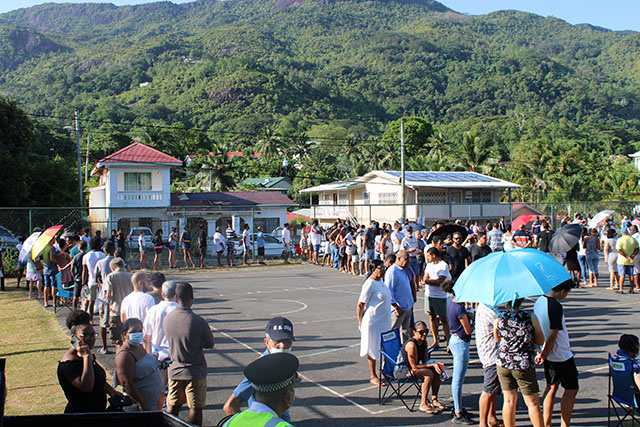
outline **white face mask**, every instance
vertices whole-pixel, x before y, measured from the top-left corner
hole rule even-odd
[[[272,347],[270,350],[270,354],[285,353],[292,353],[292,347],[286,348],[287,349],[283,348]]]

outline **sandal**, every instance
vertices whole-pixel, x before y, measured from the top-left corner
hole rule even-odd
[[[442,411],[446,411],[448,408],[440,402],[439,402],[437,398],[433,398],[431,401],[431,405],[436,409]]]
[[[380,379],[376,377],[370,377],[369,381],[372,385],[377,386],[386,385],[384,382],[380,381]]]
[[[438,414],[439,412],[440,411],[430,405],[428,405],[426,409],[419,408],[419,411],[428,414]]]

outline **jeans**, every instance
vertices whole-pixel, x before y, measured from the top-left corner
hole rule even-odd
[[[339,248],[332,246],[331,247],[331,256],[333,260],[333,268],[338,269],[340,264],[339,249]]]
[[[420,266],[418,262],[417,257],[410,257],[409,260],[409,265],[417,276],[418,275],[420,274]]]
[[[578,260],[580,265],[581,273],[581,279],[584,281],[587,275],[586,255],[578,255]]]
[[[54,270],[45,269],[43,273],[43,282],[44,288],[52,287],[56,289],[57,285],[56,278],[57,270],[58,269]]]
[[[597,253],[593,253],[591,254],[587,254],[586,257],[586,261],[587,267],[589,272],[598,275],[599,273],[598,269],[599,257]]]
[[[453,371],[451,387],[451,391],[454,404],[454,413],[462,413],[462,388],[468,365],[470,356],[469,343],[461,339],[457,335],[452,334],[449,341],[449,347],[453,357]]]

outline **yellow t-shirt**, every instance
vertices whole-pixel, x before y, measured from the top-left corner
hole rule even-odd
[[[628,235],[624,235],[619,238],[616,244],[616,250],[620,251],[627,256],[631,256],[635,250],[639,247],[637,241],[632,237]],[[634,261],[632,260],[630,261],[625,257],[619,255],[617,261],[618,264],[621,265],[634,266]]]

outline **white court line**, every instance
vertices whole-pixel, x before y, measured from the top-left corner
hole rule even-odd
[[[297,321],[296,324],[310,324],[315,323],[330,322],[339,321],[352,320],[357,319],[357,316],[352,316],[348,317],[330,319],[323,319],[307,321]]]
[[[587,370],[582,371],[579,373],[591,373],[599,371],[608,369],[608,365],[607,365],[599,367],[595,368],[594,368]]]
[[[347,396],[361,392],[367,391],[376,388],[378,388],[379,387],[374,385],[370,385],[367,387],[359,389],[349,392],[342,394],[345,396]]]
[[[288,302],[300,304],[302,307],[298,309],[284,312],[270,313],[272,315],[281,315],[294,313],[302,311],[308,308],[308,305],[300,301],[294,300],[275,299],[265,298],[244,298],[240,299],[236,299],[235,301],[275,301],[279,303],[282,302]]]
[[[297,357],[299,358],[310,357],[329,353],[337,351],[339,351],[351,348],[360,345],[360,343],[359,342],[350,345],[338,348],[327,350],[312,353],[308,354],[304,354]]]
[[[317,386],[333,395],[341,398],[371,415],[377,415],[382,413],[389,412],[403,408],[403,405],[395,408],[391,408],[379,411],[373,411],[354,401],[345,395],[338,392],[311,379],[303,374],[299,373],[299,376],[306,381]],[[215,327],[211,326],[214,331],[217,332],[245,348],[257,354],[261,354],[261,352]]]

